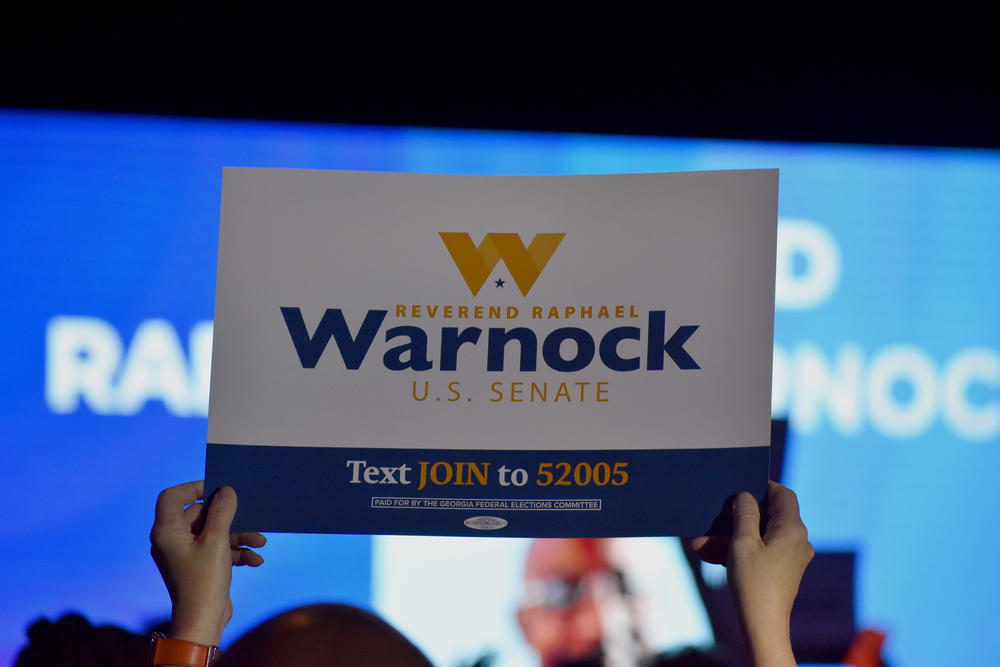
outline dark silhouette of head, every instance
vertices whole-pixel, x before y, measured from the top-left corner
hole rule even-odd
[[[359,667],[432,667],[430,663],[417,647],[391,625],[373,614],[352,606],[340,604],[315,604],[289,610],[259,624],[234,642],[222,655],[217,667],[326,667],[334,665],[348,665]]]
[[[144,664],[149,642],[148,635],[135,634],[120,627],[110,625],[94,626],[81,615],[69,612],[54,622],[44,619],[37,620],[26,630],[29,642],[21,651],[15,663],[15,667],[131,667]]]

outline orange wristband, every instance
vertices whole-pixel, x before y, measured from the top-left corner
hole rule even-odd
[[[214,664],[220,653],[218,647],[205,645],[185,640],[168,638],[161,633],[155,632],[152,637],[150,651],[150,666],[155,667],[163,666],[190,667],[210,667]]]

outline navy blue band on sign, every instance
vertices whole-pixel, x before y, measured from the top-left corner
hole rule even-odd
[[[726,531],[726,513],[720,513],[727,498],[745,489],[760,499],[765,495],[769,461],[769,447],[666,450],[429,450],[207,444],[206,488],[209,492],[228,484],[238,492],[239,508],[232,528],[238,531],[530,537],[695,536]]]

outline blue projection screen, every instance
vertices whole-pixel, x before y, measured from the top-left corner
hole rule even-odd
[[[781,179],[772,411],[791,422],[784,480],[798,492],[812,540],[818,549],[856,551],[857,625],[884,629],[888,659],[899,665],[979,664],[1000,652],[994,621],[1000,614],[1000,573],[984,556],[1000,552],[993,501],[1000,442],[1000,152],[316,125],[0,111],[0,265],[6,297],[2,337],[7,360],[0,404],[3,521],[0,557],[0,663],[11,663],[32,619],[77,609],[93,621],[138,629],[169,614],[169,601],[147,552],[153,502],[160,488],[203,476],[221,170],[223,165],[453,173],[564,174],[778,167]],[[233,588],[236,613],[227,633],[229,638],[276,611],[305,602],[342,600],[377,608],[384,585],[373,539],[364,536],[274,535],[264,552],[268,563],[258,571],[236,571]],[[430,638],[413,637],[433,655],[446,655]]]

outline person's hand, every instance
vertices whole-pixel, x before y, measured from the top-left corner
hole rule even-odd
[[[762,538],[760,532],[760,512],[757,502],[750,493],[742,492],[733,501],[733,533],[729,538],[707,537],[696,538],[691,545],[704,560],[726,564],[728,581],[744,631],[753,665],[794,665],[789,636],[789,621],[792,607],[803,574],[815,551],[808,540],[807,530],[800,517],[797,496],[789,489],[775,482],[770,482],[768,492],[770,512]]]
[[[232,604],[229,591],[233,565],[260,566],[264,558],[247,547],[262,547],[267,539],[259,533],[229,533],[237,505],[236,492],[229,486],[222,487],[211,500],[207,510],[205,503],[199,502],[204,496],[204,481],[195,481],[168,488],[160,493],[156,503],[155,518],[150,534],[151,552],[172,600],[171,637],[208,645],[219,645],[222,633],[232,614]]]

